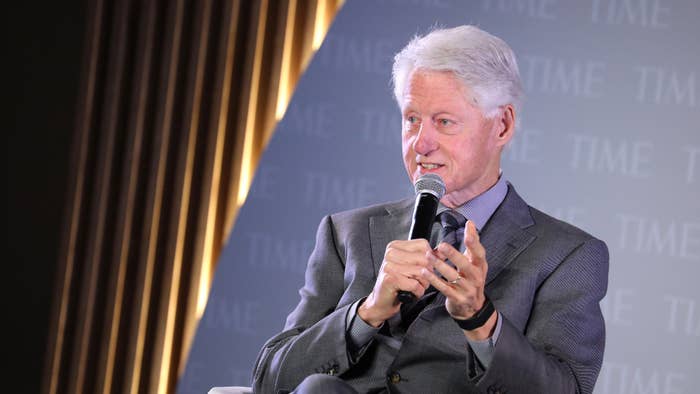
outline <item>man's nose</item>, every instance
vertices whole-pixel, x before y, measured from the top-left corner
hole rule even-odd
[[[425,121],[421,123],[421,127],[415,139],[413,144],[413,148],[415,152],[421,155],[427,155],[438,148],[438,145],[436,131],[431,121]]]

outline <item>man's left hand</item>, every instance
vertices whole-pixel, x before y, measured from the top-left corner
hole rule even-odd
[[[451,245],[442,242],[428,258],[432,259],[434,267],[442,276],[441,278],[431,271],[426,269],[421,270],[424,277],[439,291],[446,296],[446,309],[453,318],[462,320],[471,318],[483,307],[485,300],[484,290],[486,277],[488,269],[484,248],[480,243],[478,233],[473,223],[469,221],[466,226],[464,239],[465,251],[463,255]],[[497,313],[494,313],[483,326],[471,331],[465,331],[465,335],[472,340],[484,340],[491,336],[497,322]],[[445,262],[447,258],[456,266],[454,268]]]

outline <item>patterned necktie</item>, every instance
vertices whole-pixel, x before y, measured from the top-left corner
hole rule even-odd
[[[446,242],[452,245],[459,251],[464,237],[466,218],[458,212],[452,210],[448,210],[441,213],[438,216],[442,226],[439,239],[443,242]]]
[[[438,240],[441,242],[446,242],[452,245],[459,251],[464,235],[466,218],[458,212],[450,210],[441,213],[438,218],[442,226]],[[437,292],[435,288],[431,285],[426,290],[423,296],[413,303],[401,305],[401,328],[405,332],[418,315],[434,298]]]

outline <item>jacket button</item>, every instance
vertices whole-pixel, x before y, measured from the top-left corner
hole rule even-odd
[[[388,376],[388,380],[393,384],[396,384],[400,382],[401,381],[401,377],[399,373],[397,372],[393,372]]]

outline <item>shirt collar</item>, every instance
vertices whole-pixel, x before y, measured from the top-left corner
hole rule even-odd
[[[460,206],[453,210],[458,212],[475,224],[477,231],[481,231],[495,211],[504,199],[507,193],[508,187],[504,177],[500,175],[498,181],[491,188]],[[437,210],[437,215],[451,209],[440,203]]]

